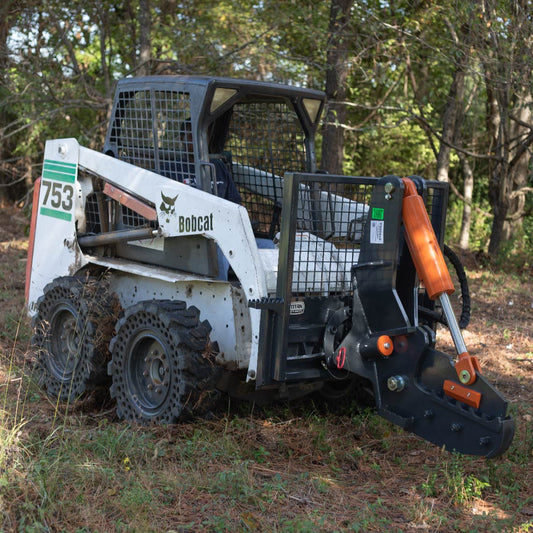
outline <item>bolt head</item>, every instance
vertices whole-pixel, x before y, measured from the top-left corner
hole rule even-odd
[[[470,381],[471,377],[470,372],[469,372],[466,370],[462,370],[459,375],[459,380],[460,378],[461,383],[466,384]]]
[[[405,384],[405,379],[401,376],[392,376],[388,378],[387,382],[387,386],[390,391],[394,392],[398,392],[402,391],[405,387],[406,383]]]

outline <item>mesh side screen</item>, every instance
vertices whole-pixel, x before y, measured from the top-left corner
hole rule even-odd
[[[84,168],[79,167],[78,172],[78,179],[81,181],[92,181],[93,185],[93,192],[87,195],[84,208],[85,216],[85,232],[89,234],[97,234],[107,229],[108,215],[106,207],[107,206],[105,197],[101,191],[101,185],[93,174],[88,173]]]
[[[88,195],[85,202],[86,233],[93,234],[120,229],[136,229],[142,227],[157,228],[157,221],[150,221],[129,208],[110,198],[105,195],[98,189],[100,186],[93,175],[93,185],[96,190]],[[89,174],[80,169],[80,177],[89,178]]]
[[[350,184],[333,182],[329,183],[301,182],[298,189],[297,217],[294,253],[294,262],[292,286],[292,294],[305,295],[344,295],[351,292],[351,266],[358,262],[360,244],[363,236],[373,185],[366,183]]]
[[[238,187],[257,235],[272,238],[279,229],[279,218],[283,195],[283,177],[286,172],[303,172],[307,170],[305,136],[297,116],[290,105],[284,102],[251,102],[238,104],[234,107],[229,129],[229,134],[224,148],[231,153],[233,177]]]
[[[427,211],[435,232],[438,239],[442,240],[444,236],[445,226],[444,228],[446,211],[447,190],[443,184],[427,182],[427,194],[425,203]]]
[[[156,121],[159,173],[172,179],[190,184],[195,182],[194,153],[190,112],[190,99],[187,93],[171,91],[154,91],[154,98],[156,105]]]
[[[173,179],[189,183],[194,181],[194,154],[190,118],[190,99],[188,94],[175,91],[159,91],[142,90],[134,92],[125,92],[120,94],[115,113],[117,123],[111,141],[118,146],[118,157],[130,163]]]
[[[86,229],[87,233],[92,233],[96,234],[102,232],[101,226],[100,213],[98,203],[97,193],[92,193],[87,196],[85,207],[86,225]]]
[[[157,227],[157,221],[150,221],[145,218],[134,211],[127,207],[116,204],[120,208],[121,218],[121,225],[126,229],[133,229],[148,226],[153,227]]]
[[[119,146],[118,157],[134,165],[150,170],[155,170],[155,154],[154,133],[152,121],[152,111],[150,90],[132,93],[124,93],[120,95],[116,110],[116,116],[120,118],[116,142]]]

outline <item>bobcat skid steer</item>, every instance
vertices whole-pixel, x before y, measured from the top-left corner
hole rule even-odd
[[[355,383],[370,387],[379,415],[450,451],[493,457],[506,451],[514,434],[513,422],[507,415],[507,402],[482,375],[478,360],[468,353],[448,298],[454,290],[442,253],[448,191],[445,183],[393,176],[378,178],[332,175],[316,172],[315,135],[324,103],[324,93],[276,84],[207,77],[157,76],[122,80],[118,84],[103,154],[80,146],[74,138],[47,141],[42,174],[35,188],[27,280],[27,302],[34,326],[33,344],[41,382],[51,396],[71,402],[96,384],[108,381],[120,417],[130,421],[171,423],[203,409],[217,390],[252,399],[301,396],[317,391],[336,403],[351,402]],[[434,307],[443,310],[458,352],[454,358],[435,349]]]

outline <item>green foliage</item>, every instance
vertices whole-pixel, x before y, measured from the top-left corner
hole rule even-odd
[[[415,123],[410,121],[407,113],[400,112],[384,116],[378,125],[358,134],[353,146],[353,151],[345,150],[345,167],[346,173],[351,175],[380,176],[391,174],[406,176],[415,174],[424,176],[433,180],[434,166],[434,155],[429,145],[424,131]]]
[[[34,180],[39,174],[44,141],[49,138],[74,137],[91,148],[101,149],[115,80],[147,70],[155,74],[200,74],[234,76],[325,88],[331,42],[329,32],[330,3],[307,0],[292,2],[232,0],[187,0],[180,2],[150,1],[150,28],[141,27],[139,13],[141,0],[61,3],[57,0],[44,2],[9,3],[0,9],[5,21],[4,52],[0,53],[0,66],[3,70],[0,97],[1,160],[0,183],[12,182],[29,169]],[[386,6],[377,0],[354,3],[339,46],[347,51],[348,74],[347,120],[338,126],[345,132],[344,157],[346,173],[358,175],[419,174],[431,180],[436,174],[436,161],[452,83],[458,67],[465,69],[463,110],[455,125],[454,144],[466,151],[475,176],[473,204],[489,211],[509,197],[507,171],[495,149],[507,150],[511,162],[516,149],[512,139],[495,141],[490,125],[499,119],[488,101],[508,103],[508,110],[500,109],[501,118],[520,113],[525,88],[531,87],[531,20],[513,3],[503,2],[495,15],[490,5],[471,2],[397,2]],[[531,248],[531,192],[526,197],[526,208],[512,228],[513,245],[503,250],[504,255]],[[472,248],[488,243],[487,228],[493,221],[478,219],[472,232]],[[460,191],[462,183],[461,167],[453,146],[449,174]],[[149,31],[152,58],[148,65],[140,65],[140,40]],[[23,184],[6,189],[17,200],[24,196]],[[499,101],[496,97],[501,86],[508,91]],[[455,213],[454,226],[459,225],[460,213]],[[503,86],[498,82],[502,76],[509,79]],[[520,139],[530,139],[525,129]]]
[[[470,234],[470,249],[474,251],[487,251],[487,247],[490,236],[492,219],[486,216],[483,212],[473,211]],[[463,209],[463,204],[458,201],[452,201],[449,206],[447,215],[446,242],[455,243],[459,241]],[[486,206],[486,201],[480,205]]]

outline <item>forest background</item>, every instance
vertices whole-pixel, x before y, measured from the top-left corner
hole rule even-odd
[[[530,0],[431,1],[337,0],[139,0],[107,1],[5,0],[0,7],[0,201],[27,205],[34,180],[39,176],[45,139],[71,136],[95,150],[102,147],[116,81],[122,77],[152,74],[198,74],[231,76],[295,84],[326,91],[329,102],[321,132],[320,167],[332,173],[359,175],[416,174],[451,182],[449,242],[506,261],[511,257],[527,271],[533,248],[533,179],[531,174],[533,45],[533,9]]]

